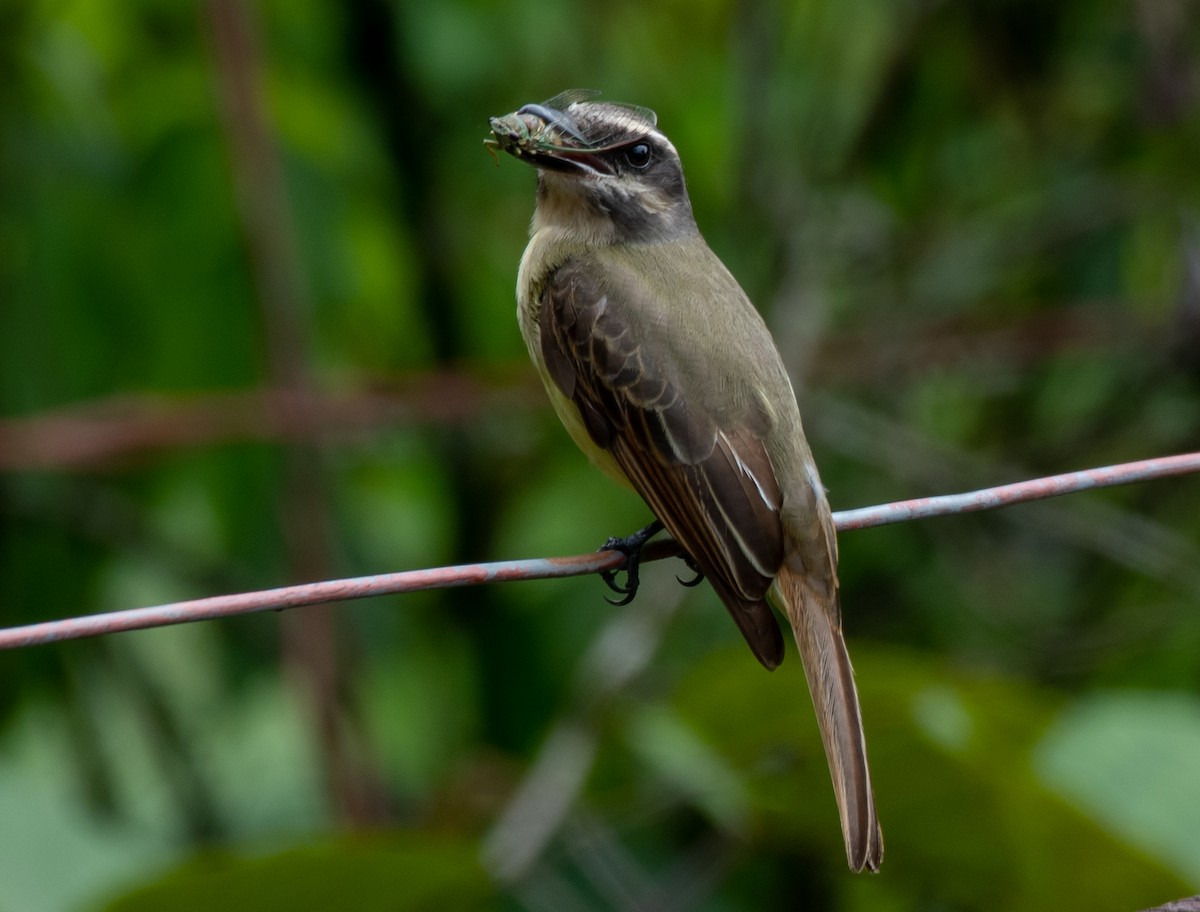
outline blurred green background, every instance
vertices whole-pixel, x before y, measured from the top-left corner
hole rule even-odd
[[[788,362],[835,510],[1200,448],[1200,7],[1189,0],[632,2],[205,0],[11,0],[0,6],[0,623],[8,625],[307,580],[463,562],[584,552],[645,522],[645,508],[590,469],[558,426],[527,364],[513,315],[515,274],[533,204],[533,173],[482,149],[488,118],[577,85],[655,108],[683,158],[700,227],[767,316]],[[842,535],[845,622],[859,678],[888,855],[878,877],[849,875],[820,744],[795,653],[774,675],[759,669],[710,590],[678,587],[682,566],[653,565],[635,605],[615,610],[597,578],[434,592],[26,649],[0,656],[0,912],[174,909],[845,910],[1140,909],[1200,889],[1200,479],[1179,478],[980,514]]]

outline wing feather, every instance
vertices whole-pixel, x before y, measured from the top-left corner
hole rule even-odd
[[[744,416],[713,415],[703,407],[664,332],[637,332],[630,319],[639,302],[622,299],[631,292],[604,287],[589,264],[570,259],[551,274],[543,288],[539,318],[540,343],[548,374],[561,392],[574,403],[593,442],[611,454],[634,487],[708,578],[760,661],[771,669],[782,659],[784,641],[765,597],[784,559],[784,533],[780,513],[782,495],[763,441],[765,431],[760,411],[750,408]]]

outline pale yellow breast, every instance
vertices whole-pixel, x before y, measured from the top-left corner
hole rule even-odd
[[[519,268],[517,288],[517,315],[519,327],[530,357],[542,381],[555,412],[575,443],[600,470],[623,486],[632,488],[626,476],[609,452],[597,446],[588,433],[578,409],[557,387],[547,371],[541,349],[539,319],[540,302],[538,297],[546,275],[569,257],[574,251],[551,232],[542,230],[535,233],[525,251]]]

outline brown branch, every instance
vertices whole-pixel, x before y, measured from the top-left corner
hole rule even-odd
[[[276,402],[281,421],[302,431],[311,445],[288,448],[283,454],[280,500],[280,525],[293,578],[322,578],[332,573],[332,523],[327,480],[319,451],[325,428],[300,403],[316,394],[310,355],[310,299],[298,252],[281,161],[263,99],[263,64],[254,5],[238,0],[208,0],[205,8],[211,29],[215,79],[239,212],[254,277],[270,380],[287,393]],[[281,625],[283,664],[306,691],[329,795],[338,815],[354,826],[366,826],[386,820],[385,788],[363,733],[343,704],[349,678],[341,659],[336,615],[328,605],[289,617]]]
[[[388,427],[422,423],[462,423],[494,406],[529,408],[542,404],[533,380],[485,382],[462,372],[431,372],[393,380],[386,388],[345,392],[288,389],[280,387],[181,394],[126,394],[80,403],[19,418],[0,419],[0,472],[35,470],[71,471],[115,467],[145,459],[157,452],[244,441],[306,442],[318,435],[325,440],[368,434]]]
[[[0,418],[0,472],[35,470],[75,471],[117,467],[147,458],[160,451],[246,441],[299,442],[336,440],[403,425],[461,425],[488,411],[542,408],[545,401],[524,362],[505,366],[497,376],[485,377],[466,370],[444,370],[387,378],[361,378],[361,388],[342,393],[276,383],[253,389],[169,395],[159,393],[125,394],[83,402],[22,417]],[[967,371],[991,364],[1034,363],[1067,351],[1106,350],[1126,346],[1154,347],[1117,318],[1106,318],[1082,307],[1067,307],[1030,318],[1016,327],[978,327],[951,320],[907,334],[850,333],[824,340],[814,370],[821,379],[893,386],[903,377],[950,364]]]

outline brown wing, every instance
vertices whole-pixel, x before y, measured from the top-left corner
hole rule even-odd
[[[783,659],[783,639],[765,596],[784,559],[784,536],[779,510],[783,498],[760,434],[761,416],[715,416],[689,394],[687,374],[662,333],[638,331],[629,290],[602,286],[589,265],[569,260],[551,275],[542,292],[539,320],[541,350],[552,381],[578,408],[591,439],[611,455],[658,518],[689,553],[727,607],[760,663],[772,669]]]

